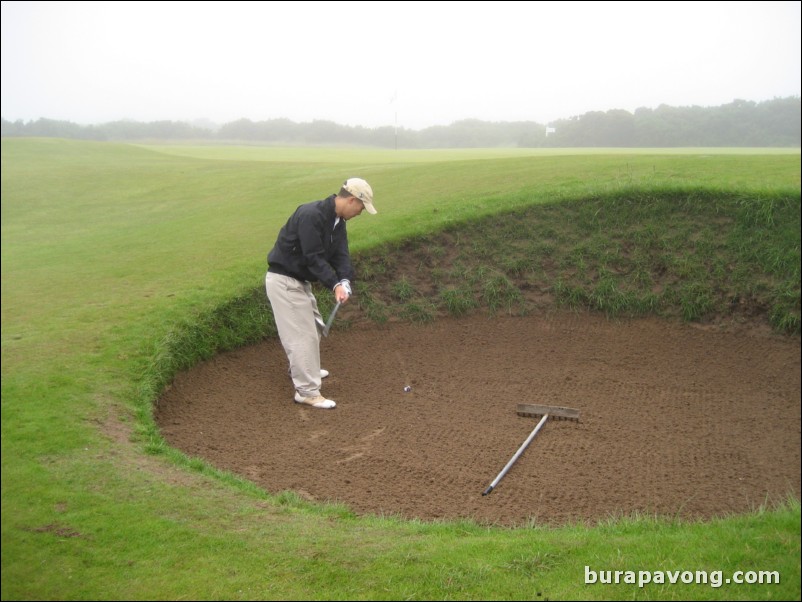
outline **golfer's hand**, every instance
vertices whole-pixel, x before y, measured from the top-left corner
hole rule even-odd
[[[337,284],[334,288],[334,293],[336,302],[343,304],[347,302],[351,295],[352,291],[348,280],[344,280]]]

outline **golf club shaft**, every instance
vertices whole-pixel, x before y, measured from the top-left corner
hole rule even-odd
[[[342,303],[337,302],[331,313],[327,322],[324,330],[324,334],[327,335],[332,325],[335,318],[336,314],[340,307]]]

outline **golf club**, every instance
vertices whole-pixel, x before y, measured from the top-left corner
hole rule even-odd
[[[341,306],[341,302],[337,302],[330,315],[326,323],[322,329],[322,333],[324,336],[328,336],[328,334],[335,318],[337,312]],[[320,322],[317,323],[320,324]]]

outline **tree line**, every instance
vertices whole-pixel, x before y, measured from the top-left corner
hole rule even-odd
[[[545,124],[530,121],[492,122],[470,119],[457,121],[447,126],[434,126],[419,130],[387,126],[372,128],[342,125],[324,120],[299,123],[283,118],[260,121],[241,119],[218,126],[177,121],[136,122],[124,120],[95,125],[81,125],[66,121],[43,119],[11,122],[3,118],[0,129],[1,137],[56,137],[103,141],[160,140],[185,141],[200,140],[237,141],[281,145],[352,145],[410,149],[500,147],[554,148],[567,147],[800,147],[802,140],[800,96],[757,102],[741,100],[715,107],[676,107],[661,105],[654,109],[638,108],[632,113],[625,110],[593,111]]]

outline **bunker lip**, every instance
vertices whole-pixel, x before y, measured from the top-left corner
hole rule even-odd
[[[365,323],[340,329],[322,343],[323,363],[331,373],[322,392],[338,402],[337,412],[321,412],[294,405],[283,351],[277,339],[219,355],[178,376],[154,409],[157,422],[168,444],[242,476],[275,493],[292,489],[310,500],[343,502],[358,514],[388,514],[427,520],[464,518],[495,525],[591,523],[634,513],[701,520],[745,511],[800,495],[800,347],[798,337],[709,330],[654,318],[610,321],[593,314],[551,312],[521,317],[472,316],[420,325],[397,322],[380,327]],[[581,410],[580,422],[550,421],[489,497],[480,494],[532,429],[532,420],[516,415],[518,403],[567,406]],[[359,369],[366,349],[371,351],[372,371]]]

